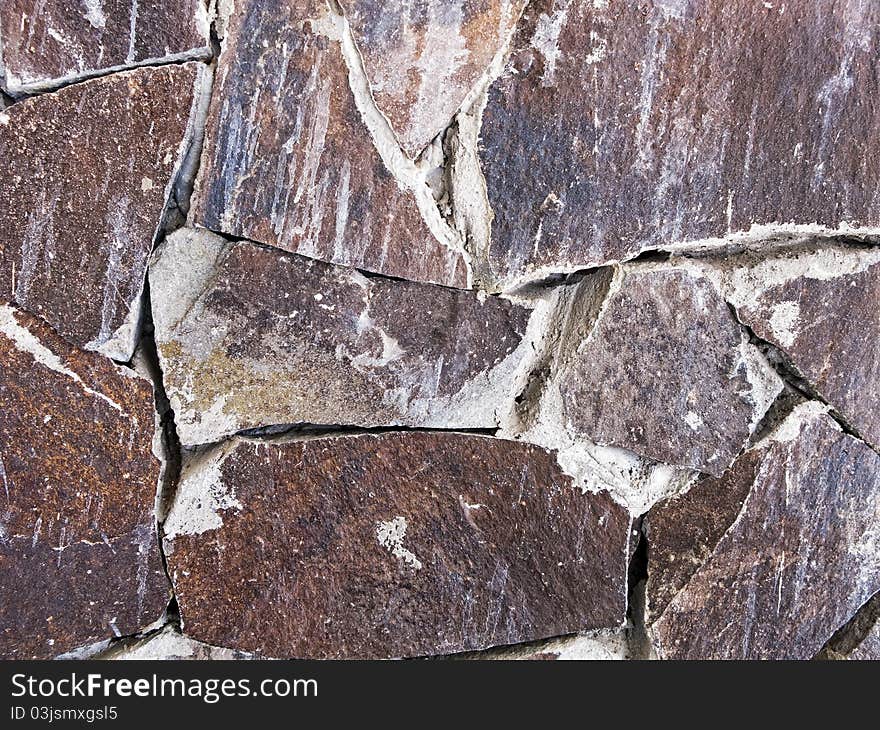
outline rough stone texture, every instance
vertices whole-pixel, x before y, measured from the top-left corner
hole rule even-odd
[[[880,622],[876,622],[870,632],[860,644],[848,655],[848,659],[852,660],[869,661],[880,661]]]
[[[698,485],[693,496],[656,509],[648,516],[648,607],[653,622],[649,630],[659,655],[665,658],[811,658],[880,587],[880,566],[877,561],[880,518],[880,455],[842,431],[817,402],[800,405],[770,435],[740,457],[727,475]],[[681,561],[693,563],[682,571],[677,564]]]
[[[134,633],[159,618],[169,599],[169,587],[160,559],[153,510],[160,464],[150,451],[155,427],[151,384],[100,356],[75,350],[34,317],[0,303],[0,475],[3,509],[0,525],[0,656],[7,658],[49,658],[117,634]]]
[[[118,360],[129,360],[134,350],[141,295],[149,253],[183,154],[192,140],[191,120],[204,74],[203,66],[195,64],[140,69],[86,82],[15,104],[0,113],[0,157],[7,166],[0,178],[0,297],[42,317],[69,341],[81,347],[98,350]]]
[[[404,150],[411,156],[418,154],[447,127],[467,96],[488,69],[496,54],[503,50],[527,0],[492,0],[481,2],[466,0],[442,0],[438,2],[386,3],[379,0],[343,0],[342,4],[364,62],[365,69],[378,107],[388,118]]]
[[[646,266],[618,270],[608,284],[607,295],[598,297],[593,280],[586,281],[575,294],[569,313],[567,331],[560,346],[555,378],[561,395],[560,418],[565,427],[601,445],[619,446],[661,462],[720,475],[735,458],[782,387],[779,379],[760,354],[749,343],[709,280],[685,269]]]
[[[880,349],[876,346],[880,333],[880,247],[815,246],[821,242],[813,241],[808,248],[799,247],[768,256],[747,255],[725,259],[716,264],[722,290],[736,309],[739,318],[759,336],[783,350],[798,373],[867,440],[876,446],[880,445]]]
[[[198,640],[268,656],[321,657],[387,657],[451,653],[593,629],[619,627],[624,620],[629,514],[605,494],[583,494],[561,473],[552,455],[538,448],[486,437],[431,433],[394,433],[317,439],[280,444],[233,441],[203,456],[186,471],[164,527],[166,551],[186,634]]]
[[[4,0],[0,10],[0,34],[3,42],[0,63],[0,79],[5,74],[5,90],[14,95],[52,87],[97,73],[147,63],[209,56],[209,24],[205,0],[83,0],[77,3],[66,0]]]
[[[725,236],[764,225],[801,224],[814,229],[860,227],[876,230],[880,219],[880,170],[870,162],[880,127],[873,100],[880,94],[880,79],[875,72],[876,49],[880,43],[880,4],[861,2],[760,3],[753,0],[674,0],[585,2],[539,0],[529,3],[516,34],[508,67],[490,89],[481,132],[480,156],[494,218],[488,249],[489,268],[498,287],[545,270],[570,270],[628,257],[645,248]]]
[[[248,659],[248,655],[228,649],[213,646],[192,640],[181,634],[170,625],[160,631],[145,638],[121,642],[104,653],[98,658],[110,660],[176,661],[183,660],[223,660]]]
[[[445,243],[437,239],[420,213],[418,197],[433,211],[435,229],[445,229],[430,192],[413,168],[410,180],[400,182],[386,165],[402,155],[400,148],[377,150],[352,91],[340,40],[344,33],[344,23],[319,0],[296,0],[282,5],[266,0],[242,0],[229,20],[206,133],[206,145],[194,202],[193,221],[213,230],[244,237],[312,257],[398,277],[462,287],[468,285],[468,269],[461,251],[452,245],[453,234],[447,230]],[[363,103],[370,104],[369,92],[354,81]]]
[[[426,284],[365,277],[358,272],[243,242],[232,245],[206,231],[184,229],[174,233],[158,251],[150,270],[157,344],[179,435],[184,444],[206,443],[243,429],[290,423],[433,426],[457,428],[495,428],[504,410],[512,407],[531,347],[524,338],[531,311],[494,296],[481,302],[475,294]]]

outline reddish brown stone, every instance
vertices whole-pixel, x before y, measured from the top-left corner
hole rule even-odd
[[[454,235],[442,220],[427,186],[413,166],[410,181],[397,180],[379,154],[350,87],[349,75],[341,48],[342,20],[317,0],[295,0],[280,5],[266,0],[241,0],[229,20],[206,132],[206,145],[195,196],[193,220],[210,229],[259,241],[315,258],[395,276],[461,287],[468,286],[468,269],[462,253],[453,243]],[[442,229],[449,240],[441,243],[423,219],[416,199],[420,196],[433,212],[435,231]],[[366,88],[358,90],[363,103],[371,105]],[[399,149],[385,150],[386,156],[403,158]]]
[[[647,247],[726,236],[759,225],[802,224],[813,229],[863,227],[877,233],[880,222],[880,168],[871,164],[880,136],[880,116],[876,112],[880,81],[874,65],[880,41],[880,4],[835,2],[762,3],[751,0],[611,0],[599,3],[539,0],[530,3],[518,28],[508,69],[490,89],[482,126],[480,152],[494,218],[488,250],[490,268],[498,286],[545,268],[570,270],[629,257]]]
[[[686,268],[635,266],[617,271],[605,297],[597,299],[595,281],[604,277],[604,272],[585,279],[573,297],[566,337],[559,350],[554,385],[560,393],[560,422],[576,435],[585,436],[595,443],[625,448],[658,461],[720,475],[741,451],[758,422],[781,389],[781,382],[757,350],[751,346],[709,280]]]
[[[67,82],[103,72],[153,62],[210,57],[208,17],[204,0],[5,0],[0,7],[0,34],[3,40],[0,79],[5,75],[4,88],[12,95],[55,87]]]
[[[844,433],[819,404],[812,402],[799,406],[771,434],[741,456],[726,476],[697,483],[694,493],[656,508],[648,515],[648,581],[649,631],[658,654],[665,658],[771,658],[806,659],[815,656],[824,645],[880,587],[877,517],[880,506],[880,457],[864,443]]]
[[[552,454],[534,446],[477,436],[413,432],[324,438],[284,443],[227,442],[186,469],[164,529],[166,551],[186,634],[198,640],[268,656],[317,657],[389,657],[450,653],[622,624],[625,610],[628,513],[605,494],[582,494],[559,469]]]
[[[37,319],[0,303],[0,500],[3,504],[0,541],[0,656],[7,658],[47,658],[118,635],[132,634],[159,618],[169,599],[169,588],[159,553],[153,509],[160,465],[150,450],[154,432],[153,394],[149,382],[97,355],[75,350]]]
[[[122,361],[132,357],[148,255],[182,157],[191,142],[193,115],[204,72],[200,63],[130,71],[64,88],[59,92],[21,101],[0,113],[0,158],[7,164],[0,181],[0,296],[42,317],[73,344],[97,350]]]
[[[496,54],[505,47],[525,4],[526,0],[491,0],[477,3],[466,0],[444,0],[426,3],[386,3],[379,0],[343,0],[342,4],[356,40],[377,104],[389,119],[402,146],[410,156],[415,156],[448,126],[467,95],[487,70]]]
[[[430,426],[452,428],[495,428],[510,409],[526,375],[527,359],[532,350],[524,335],[531,311],[494,296],[481,302],[474,293],[412,282],[367,278],[357,272],[244,242],[231,244],[206,231],[183,229],[173,234],[159,250],[150,270],[156,338],[167,390],[175,413],[179,437],[186,444],[206,443],[243,429],[290,423]]]
[[[880,338],[880,247],[828,246],[815,247],[816,241],[808,248],[799,247],[767,256],[746,255],[727,259],[716,264],[722,287],[741,320],[759,336],[783,350],[798,373],[867,440],[880,447],[880,349],[876,344]]]

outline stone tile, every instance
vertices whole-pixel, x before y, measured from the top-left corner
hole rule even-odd
[[[202,229],[183,229],[172,234],[155,255],[149,274],[159,355],[180,438],[186,444],[208,443],[240,430],[290,423],[381,425],[462,428],[494,428],[506,410],[511,408],[527,373],[532,347],[526,333],[532,311],[503,299],[414,282],[368,278],[355,271],[245,242],[231,244]]]
[[[623,448],[656,461],[719,475],[731,464],[782,387],[779,379],[756,348],[752,347],[709,280],[690,269],[650,265],[601,272],[589,276],[577,287],[566,315],[567,322],[555,364],[552,387],[558,390],[556,422],[558,426],[602,446]]]
[[[134,350],[141,295],[149,253],[183,155],[192,142],[194,115],[205,74],[202,64],[140,69],[86,82],[17,103],[0,113],[0,159],[7,161],[0,182],[0,227],[5,232],[0,242],[0,297],[42,317],[72,343],[127,362]]]
[[[560,471],[552,454],[533,446],[484,437],[446,433],[414,432],[328,437],[282,443],[249,442],[236,439],[201,455],[186,468],[164,528],[166,552],[186,634],[198,640],[269,657],[393,657],[452,653],[622,625],[625,611],[629,514],[605,494],[584,494]]]
[[[755,235],[791,228],[880,231],[880,170],[868,164],[880,138],[880,119],[872,104],[880,92],[880,80],[873,69],[880,38],[880,4],[828,0],[806,3],[762,3],[751,0],[654,0],[642,3],[614,0],[599,3],[540,0],[530,3],[518,28],[507,69],[490,88],[478,148],[494,218],[489,239],[483,242],[496,287],[505,287],[548,270],[572,270],[630,257],[644,248],[717,238],[748,231]]]
[[[649,631],[658,654],[663,658],[804,659],[814,657],[834,633],[880,588],[877,517],[880,506],[880,456],[862,442],[842,432],[820,404],[813,401],[799,406],[766,438],[747,451],[724,477],[699,483],[694,494],[656,508],[648,515],[648,585]]]
[[[749,254],[722,260],[715,264],[722,291],[737,311],[738,317],[760,337],[783,350],[798,373],[870,443],[880,447],[880,351],[877,346],[880,330],[880,247],[837,246],[815,241],[806,248],[798,247],[763,256]]]
[[[87,0],[83,2],[67,2],[63,0],[4,0],[0,13],[0,34],[3,38],[2,58],[0,62],[0,79],[5,75],[4,88],[13,95],[41,90],[96,74],[147,63],[210,57],[209,21],[205,0],[168,0],[144,2],[124,0]]]
[[[384,3],[379,0],[343,0],[342,4],[359,50],[378,107],[388,118],[404,150],[411,156],[417,155],[448,126],[467,95],[488,70],[495,56],[504,49],[526,2],[522,0],[492,0],[480,3],[456,0],[423,3]]]
[[[3,508],[0,532],[0,584],[4,587],[0,610],[0,656],[7,658],[48,658],[118,635],[135,633],[160,617],[171,595],[160,557],[153,510],[160,464],[150,450],[155,430],[153,392],[149,382],[95,354],[73,349],[40,320],[0,303],[0,476]]]
[[[262,0],[242,0],[229,19],[206,134],[206,145],[195,196],[192,221],[213,230],[254,240],[315,258],[399,277],[461,287],[469,286],[469,272],[456,235],[442,219],[423,173],[415,168],[391,139],[373,139],[385,122],[372,105],[365,79],[350,75],[343,55],[343,21],[318,0],[296,0],[280,5]]]

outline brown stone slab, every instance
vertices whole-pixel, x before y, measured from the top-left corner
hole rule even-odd
[[[512,405],[526,376],[532,348],[525,336],[532,311],[497,297],[478,298],[475,293],[419,283],[366,277],[355,271],[246,242],[231,244],[203,229],[183,229],[173,233],[157,252],[149,272],[159,355],[180,438],[186,444],[208,443],[240,430],[289,423],[410,426],[460,428],[495,428]]]
[[[188,466],[165,525],[165,548],[186,634],[198,640],[269,657],[392,657],[450,653],[622,625],[625,610],[628,513],[605,494],[584,494],[560,471],[552,453],[520,443],[463,434],[412,432],[322,438],[284,443],[228,442]]]
[[[722,287],[728,299],[736,308],[739,318],[759,336],[783,350],[798,373],[868,441],[876,446],[880,445],[880,350],[877,346],[880,332],[880,247],[813,246],[798,248],[765,256],[747,255],[724,260],[716,264]]]
[[[597,300],[594,280],[607,274],[594,274],[581,283],[571,306],[568,331],[557,355],[555,383],[561,395],[559,420],[564,427],[601,445],[621,447],[658,461],[720,475],[741,451],[758,422],[781,389],[781,381],[743,333],[710,281],[691,270],[673,267],[635,266],[618,270],[608,285],[607,295]]]
[[[153,392],[149,382],[99,356],[73,349],[41,321],[0,302],[0,504],[0,654],[5,658],[48,658],[118,635],[133,634],[159,618],[169,599],[169,588],[160,557],[153,510],[160,464],[150,450],[155,429]]]
[[[525,0],[493,0],[476,3],[466,0],[444,0],[427,3],[384,3],[379,0],[343,0],[342,4],[356,40],[377,105],[388,118],[404,150],[411,156],[415,156],[449,125],[465,98],[487,71],[496,54],[504,48],[525,5]]]
[[[571,270],[630,257],[644,248],[723,237],[736,232],[787,229],[795,223],[814,230],[860,228],[878,233],[880,170],[869,162],[880,139],[880,117],[876,110],[880,80],[873,68],[880,43],[880,4],[830,1],[765,4],[751,0],[674,0],[586,2],[539,0],[530,3],[518,28],[508,68],[490,89],[478,147],[494,217],[487,256],[496,285],[503,287],[546,270]]]
[[[445,227],[425,182],[399,182],[383,161],[354,98],[341,45],[343,21],[318,0],[296,0],[282,5],[264,0],[242,0],[229,19],[206,132],[206,144],[194,200],[193,221],[209,229],[266,243],[314,258],[399,277],[461,287],[468,286],[468,269],[462,254],[450,241],[440,242],[421,216],[416,188],[433,212],[436,227]],[[362,101],[369,105],[369,91],[358,88]],[[389,159],[403,156],[396,150],[384,149]]]
[[[727,476],[698,483],[695,494],[656,508],[648,517],[648,579],[649,631],[658,654],[663,658],[804,659],[814,657],[834,633],[880,588],[877,517],[880,506],[880,456],[862,442],[842,432],[820,404],[813,401],[796,407],[777,429],[738,459]],[[684,570],[677,563],[690,563]]]
[[[205,71],[202,64],[139,69],[67,87],[58,92],[19,102],[0,113],[0,156],[6,166],[0,180],[0,297],[42,317],[72,343],[127,362],[134,350],[141,295],[149,253],[183,155],[192,141],[192,118]]]
[[[5,90],[14,95],[42,90],[101,73],[141,64],[210,57],[209,20],[205,0],[83,0],[75,3],[65,0],[4,0],[0,10],[0,34],[3,38],[0,78],[5,74]]]

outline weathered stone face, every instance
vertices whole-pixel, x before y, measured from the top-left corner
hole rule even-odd
[[[555,385],[561,393],[561,420],[564,426],[598,444],[621,447],[658,461],[720,475],[744,446],[754,428],[781,389],[781,382],[760,354],[748,342],[709,280],[687,269],[644,266],[619,270],[609,283],[607,293],[598,299],[591,278],[581,284],[568,314],[569,326],[559,352]]]
[[[299,0],[281,5],[263,0],[238,2],[228,24],[206,134],[206,144],[194,202],[193,221],[213,230],[245,237],[315,258],[399,277],[461,287],[469,285],[468,267],[450,228],[443,222],[422,174],[410,164],[405,182],[397,179],[387,165],[404,164],[398,147],[377,149],[368,127],[349,84],[349,74],[342,51],[343,21],[318,0]],[[370,105],[368,89],[358,87],[361,102]],[[373,126],[384,124],[373,109]],[[419,199],[430,220],[423,221]]]
[[[0,297],[42,317],[72,343],[127,362],[133,353],[147,259],[182,155],[192,140],[191,119],[205,72],[200,64],[141,69],[93,80],[15,104],[0,113],[0,155],[7,167],[0,179]]]
[[[517,31],[507,71],[491,86],[481,132],[480,155],[494,218],[488,248],[489,269],[498,287],[545,270],[572,270],[629,257],[644,248],[718,237],[762,226],[797,223],[813,228],[879,227],[878,169],[868,162],[880,136],[880,120],[873,103],[880,92],[880,80],[873,69],[880,38],[880,7],[875,3],[839,3],[827,0],[806,3],[766,4],[749,0],[655,0],[636,3],[625,0],[598,3],[540,0],[529,4]]]
[[[85,2],[69,2],[64,0],[4,0],[0,13],[0,34],[3,38],[2,59],[0,63],[0,78],[5,73],[5,89],[13,95],[49,88],[97,73],[148,62],[166,61],[209,56],[209,26],[205,0],[163,0],[159,2],[130,2],[126,0],[89,0]]]
[[[694,494],[655,509],[648,517],[648,596],[650,631],[657,653],[666,658],[775,658],[806,659],[815,655],[825,643],[880,587],[877,522],[880,511],[880,456],[863,443],[843,433],[821,405],[812,402],[797,407],[774,432],[739,458],[727,476],[697,484]],[[678,561],[697,563],[682,570]]]
[[[0,311],[0,467],[4,505],[0,551],[0,582],[4,593],[0,606],[0,656],[7,658],[49,658],[116,635],[134,633],[159,618],[171,595],[159,553],[153,509],[160,466],[150,449],[155,427],[151,384],[100,356],[75,350],[37,319],[2,303]]]
[[[832,405],[872,444],[880,446],[880,350],[877,346],[880,331],[880,247],[868,248],[824,245],[820,248],[795,249],[761,257],[747,255],[719,261],[716,265],[716,274],[728,300],[735,306],[739,318],[759,336],[783,350],[797,370],[820,395]]]
[[[531,347],[524,338],[531,311],[493,296],[481,302],[474,293],[417,283],[365,277],[355,271],[246,243],[231,244],[205,231],[186,229],[174,233],[159,251],[149,270],[158,348],[180,438],[186,444],[207,443],[239,430],[288,423],[433,426],[456,428],[495,428],[504,410],[512,407]]]
[[[146,638],[120,642],[99,657],[103,659],[113,660],[170,661],[193,660],[200,661],[215,660],[226,661],[240,659],[248,659],[247,655],[227,649],[209,645],[187,638],[170,626],[168,626],[161,631]]]
[[[440,2],[384,3],[379,0],[343,0],[342,4],[356,40],[378,107],[386,114],[404,150],[411,156],[418,154],[447,127],[467,96],[490,66],[496,54],[504,48],[525,5],[525,0],[486,0],[479,2],[464,0],[444,0]]]
[[[552,454],[532,446],[483,437],[432,433],[396,433],[315,439],[288,443],[228,442],[186,470],[164,528],[166,551],[186,634],[201,641],[270,656],[315,657],[389,657],[450,653],[623,624],[625,607],[628,513],[604,494],[583,494],[561,473]],[[248,606],[248,620],[242,620],[241,606]]]

